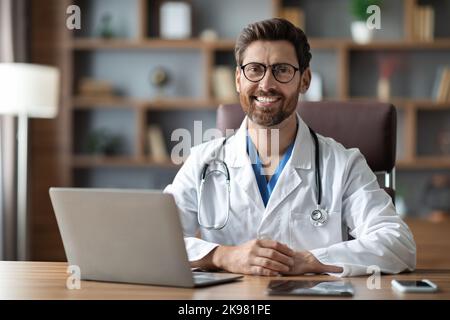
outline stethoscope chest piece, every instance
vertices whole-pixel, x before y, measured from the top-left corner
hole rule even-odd
[[[326,224],[328,220],[328,214],[326,210],[318,208],[313,211],[310,216],[310,221],[313,226],[318,227],[322,226]]]

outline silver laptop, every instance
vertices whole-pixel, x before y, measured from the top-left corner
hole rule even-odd
[[[160,191],[78,188],[50,188],[50,196],[69,264],[79,266],[81,273],[81,279],[183,287],[198,287],[233,281],[243,276],[225,273],[192,272],[188,260],[179,215],[173,196]]]

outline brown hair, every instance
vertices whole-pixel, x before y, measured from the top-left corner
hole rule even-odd
[[[243,61],[243,56],[245,51],[250,44],[255,41],[260,40],[276,41],[277,40],[287,40],[294,46],[299,64],[300,70],[302,73],[308,67],[312,56],[310,52],[310,46],[304,32],[285,19],[278,18],[274,18],[250,24],[243,29],[238,37],[235,47],[235,57],[237,65],[241,65]]]

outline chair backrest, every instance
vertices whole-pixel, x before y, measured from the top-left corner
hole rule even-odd
[[[357,147],[365,157],[370,168],[376,173],[385,173],[389,175],[385,181],[385,189],[393,198],[394,192],[388,188],[395,189],[394,172],[396,153],[396,111],[393,104],[377,102],[360,102],[356,101],[346,102],[322,101],[324,102],[300,102],[297,109],[301,117],[309,127],[321,135],[333,138],[348,148]],[[238,129],[245,115],[239,104],[219,106],[217,114],[217,127],[225,133],[225,129]]]

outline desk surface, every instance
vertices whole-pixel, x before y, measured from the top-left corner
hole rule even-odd
[[[206,300],[225,299],[287,299],[291,297],[275,297],[266,295],[265,290],[270,280],[277,279],[301,279],[316,280],[323,279],[330,280],[337,279],[326,275],[284,277],[269,277],[247,276],[238,282],[197,289],[192,289],[111,283],[85,281],[81,281],[81,290],[70,290],[66,288],[66,281],[69,274],[65,272],[68,264],[59,262],[0,262],[0,299],[169,299],[202,299]],[[396,275],[382,275],[381,280],[381,288],[372,290],[367,289],[367,277],[346,278],[353,283],[355,291],[354,299],[450,299],[450,270],[439,270],[419,270],[415,272]],[[419,294],[415,293],[399,294],[391,289],[390,281],[395,278],[417,280],[426,278],[436,283],[440,289],[438,293],[430,294]],[[314,297],[294,297],[304,299],[311,299]]]

